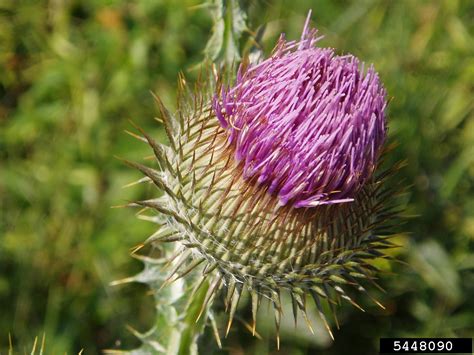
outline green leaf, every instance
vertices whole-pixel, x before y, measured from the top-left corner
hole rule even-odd
[[[446,251],[439,243],[434,240],[429,240],[412,248],[412,264],[419,274],[425,281],[431,287],[451,305],[457,305],[461,300],[462,294],[460,286],[460,277],[449,255]]]
[[[204,52],[205,56],[220,66],[223,65],[230,67],[241,59],[239,47],[239,42],[244,31],[247,30],[246,19],[246,14],[242,10],[237,0],[212,0],[211,7],[212,15],[214,22],[213,33],[206,46]]]

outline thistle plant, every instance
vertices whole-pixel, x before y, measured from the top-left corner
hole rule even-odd
[[[170,145],[159,144],[142,129],[137,137],[150,145],[157,163],[156,168],[128,162],[146,176],[139,181],[153,183],[161,193],[159,197],[132,203],[143,208],[141,215],[159,225],[158,229],[145,243],[159,254],[156,258],[141,256],[146,269],[132,280],[150,283],[156,300],[159,323],[149,334],[141,335],[147,349],[170,353],[196,352],[196,340],[206,324],[212,325],[220,345],[219,330],[214,318],[212,302],[222,299],[229,316],[223,331],[228,334],[242,294],[249,296],[253,321],[252,332],[256,331],[257,310],[265,300],[273,306],[277,334],[282,316],[281,293],[291,296],[295,321],[299,312],[306,319],[306,302],[311,298],[331,337],[332,332],[326,317],[326,309],[333,313],[341,298],[360,308],[348,292],[349,287],[364,292],[379,305],[366,291],[366,284],[375,284],[377,270],[372,261],[377,258],[386,258],[384,251],[392,246],[388,224],[396,214],[393,210],[394,190],[384,182],[396,168],[381,171],[380,165],[386,146],[386,92],[373,66],[367,68],[353,55],[337,56],[331,48],[319,48],[317,31],[310,28],[308,15],[300,40],[291,42],[281,36],[270,57],[258,63],[250,63],[244,59],[233,82],[223,82],[218,72],[213,85],[198,84],[192,94],[184,80],[180,78],[181,100],[176,114],[172,115],[156,97]]]

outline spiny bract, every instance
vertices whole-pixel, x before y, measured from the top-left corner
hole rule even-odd
[[[258,64],[241,65],[236,83],[230,88],[219,85],[215,93],[203,93],[203,87],[197,85],[195,94],[185,93],[175,119],[157,98],[170,144],[164,147],[141,130],[141,138],[153,148],[159,170],[130,162],[147,176],[144,180],[154,183],[163,193],[161,197],[134,203],[159,213],[153,220],[161,226],[146,242],[155,245],[166,242],[176,242],[175,254],[170,258],[169,282],[193,272],[198,281],[206,278],[210,285],[202,305],[202,311],[210,305],[218,291],[222,290],[229,316],[228,331],[242,293],[247,291],[251,297],[254,332],[257,311],[263,297],[274,305],[277,330],[281,319],[280,292],[288,292],[292,298],[295,317],[299,309],[306,317],[306,296],[312,297],[328,330],[332,334],[323,312],[322,300],[327,300],[331,309],[341,297],[359,307],[344,290],[348,285],[365,292],[361,280],[372,281],[377,270],[371,263],[372,259],[387,256],[382,252],[393,245],[387,239],[386,221],[393,218],[393,191],[383,183],[395,168],[376,173],[385,140],[385,91],[372,67],[365,74],[357,59],[351,56],[336,56],[331,49],[315,48],[315,30],[309,30],[307,21],[300,42],[287,42],[281,37],[271,57]],[[182,78],[182,92],[188,91]]]

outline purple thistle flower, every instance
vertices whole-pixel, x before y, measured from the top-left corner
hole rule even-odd
[[[221,90],[220,97],[214,97],[213,107],[222,127],[227,131],[229,141],[235,152],[235,157],[243,166],[243,177],[248,180],[255,179],[259,184],[267,187],[269,192],[278,196],[281,205],[289,204],[295,207],[312,207],[325,204],[334,204],[352,201],[361,187],[371,176],[374,171],[386,137],[385,109],[386,105],[386,93],[372,65],[365,72],[364,65],[353,55],[337,56],[331,48],[319,48],[314,45],[321,38],[316,36],[317,31],[309,28],[309,12],[300,41],[286,41],[282,35],[271,57],[258,64],[240,67],[235,86]]]
[[[168,283],[181,282],[181,291],[190,290],[191,305],[200,305],[200,317],[212,317],[210,305],[217,294],[222,294],[229,317],[226,329],[228,334],[242,294],[249,293],[255,333],[258,309],[264,298],[273,304],[277,334],[284,309],[279,295],[284,291],[290,294],[295,325],[298,311],[307,319],[306,300],[310,295],[331,337],[332,333],[321,302],[326,300],[331,314],[341,298],[360,308],[344,289],[350,286],[367,293],[363,283],[374,281],[377,270],[372,261],[378,258],[390,259],[385,250],[394,246],[389,240],[399,214],[396,195],[402,187],[385,185],[400,166],[396,164],[382,171],[378,163],[379,157],[390,150],[383,147],[386,137],[386,92],[373,68],[366,69],[353,55],[337,56],[332,49],[314,47],[318,40],[316,29],[309,29],[309,14],[300,40],[290,42],[281,37],[271,57],[258,64],[241,65],[234,86],[209,93],[215,85],[197,86],[195,94],[190,96],[183,77],[179,82],[181,95],[176,115],[171,114],[157,96],[157,102],[170,146],[159,143],[141,129],[137,137],[151,146],[159,169],[128,162],[146,176],[137,182],[152,182],[160,191],[159,197],[130,204],[141,208],[141,218],[158,223],[158,230],[143,244],[161,251],[158,261],[147,257],[144,271],[134,279],[148,282],[153,289],[160,289]],[[181,297],[173,297],[175,303],[170,303],[165,294],[162,302],[157,291],[157,306],[176,315],[184,303]],[[160,264],[165,262],[171,268],[165,279]],[[167,333],[160,332],[164,343],[169,341]],[[183,288],[184,282],[197,286]],[[178,319],[189,319],[181,313]],[[383,308],[379,302],[370,297],[378,305]]]

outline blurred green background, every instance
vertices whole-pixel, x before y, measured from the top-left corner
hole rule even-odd
[[[174,106],[177,74],[181,69],[192,82],[211,32],[212,20],[207,9],[195,8],[202,0],[125,0],[0,0],[0,353],[7,353],[9,332],[17,352],[29,351],[35,337],[46,333],[46,354],[75,353],[95,354],[106,348],[132,349],[140,343],[127,329],[127,325],[145,332],[153,323],[153,302],[145,286],[136,284],[110,288],[109,283],[139,271],[142,265],[129,257],[129,250],[152,232],[153,226],[134,218],[134,210],[110,208],[146,194],[145,188],[121,188],[140,176],[113,157],[118,156],[138,160],[149,154],[147,147],[124,133],[132,119],[157,137],[163,137],[161,129],[152,119],[157,113],[150,90],[159,94],[170,107]],[[395,253],[410,266],[395,264],[382,266],[389,272],[380,281],[388,293],[372,292],[387,308],[384,312],[360,296],[366,314],[344,304],[339,311],[341,329],[335,331],[336,343],[332,343],[322,329],[314,337],[304,331],[295,332],[290,321],[283,325],[281,354],[346,354],[376,354],[380,336],[474,336],[474,2],[466,0],[326,1],[267,1],[247,1],[249,27],[255,29],[264,22],[268,24],[263,43],[268,54],[280,31],[292,39],[298,38],[308,9],[313,8],[313,22],[325,36],[320,45],[335,47],[339,53],[351,52],[367,62],[375,64],[392,99],[389,108],[390,136],[400,144],[390,160],[408,159],[408,165],[399,175],[409,187],[408,213],[418,217],[410,219],[397,240],[403,246]],[[272,327],[262,327],[263,342],[252,339],[242,323],[236,322],[222,353],[261,354],[276,352]],[[244,308],[242,318],[249,316]]]

